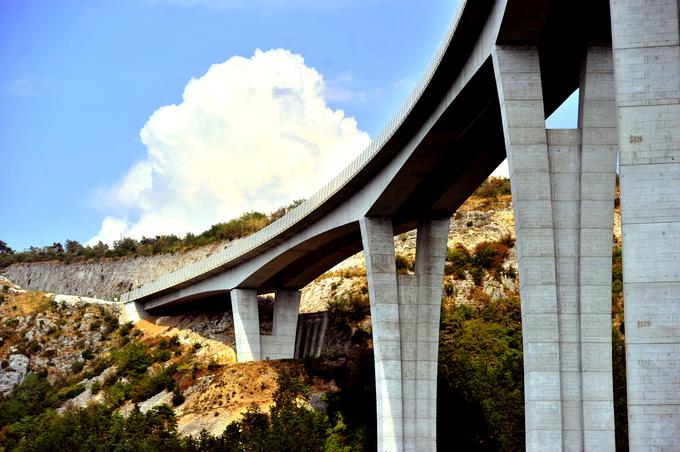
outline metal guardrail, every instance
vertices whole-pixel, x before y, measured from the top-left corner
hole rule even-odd
[[[453,18],[434,55],[421,78],[400,109],[365,150],[360,154],[338,175],[313,195],[287,214],[254,234],[239,240],[222,250],[200,261],[188,265],[121,295],[121,302],[133,301],[185,283],[227,264],[260,246],[292,227],[320,206],[349,182],[377,154],[394,134],[408,116],[428,85],[448,48],[465,6],[468,0],[459,0]]]

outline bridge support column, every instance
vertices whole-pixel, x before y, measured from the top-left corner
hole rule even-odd
[[[630,450],[680,450],[680,254],[680,85],[680,55],[679,6],[676,0],[660,0],[652,2],[625,0],[610,0],[620,147],[620,182],[623,249],[623,272],[626,334],[628,419]]]
[[[369,287],[375,363],[378,445],[378,451],[404,451],[436,450],[436,415],[437,369],[441,293],[449,225],[449,219],[423,220],[418,223],[415,275],[396,275],[392,220],[365,218],[360,221]]]
[[[616,154],[616,122],[614,105],[611,51],[591,46],[582,68],[579,130],[546,130],[538,52],[535,48],[497,47],[493,55],[512,186],[520,280],[525,380],[525,417],[527,450],[614,450],[613,400],[611,367],[611,255]]]
[[[124,309],[121,316],[121,322],[131,322],[136,323],[143,319],[148,317],[144,309],[143,303],[135,301],[131,301],[124,304]]]
[[[257,297],[257,291],[249,289],[235,289],[230,292],[233,313],[235,337],[238,362],[255,361],[261,359],[260,335],[259,324],[259,317]]]
[[[301,292],[297,290],[281,290],[276,292],[274,304],[272,334],[271,336],[261,335],[261,348],[262,358],[266,360],[271,359],[290,359],[294,357],[296,334],[299,308],[301,296]]]
[[[296,331],[301,294],[299,290],[281,290],[276,292],[274,304],[272,335],[260,335],[257,290],[245,289],[235,289],[230,292],[231,296],[238,362],[275,359],[291,359],[294,355]]]

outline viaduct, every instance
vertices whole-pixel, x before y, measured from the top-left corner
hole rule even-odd
[[[527,451],[578,450],[614,451],[611,338],[611,258],[615,176],[619,170],[623,245],[629,439],[631,450],[680,450],[680,60],[679,4],[677,0],[460,0],[453,21],[423,79],[397,115],[355,161],[315,195],[272,225],[216,254],[122,295],[131,315],[217,295],[232,303],[239,361],[293,357],[300,289],[332,266],[363,249],[368,276],[375,361],[378,451],[436,450],[436,392],[440,304],[449,217],[507,155],[509,162],[518,252],[523,335]],[[396,274],[392,236],[417,227],[416,274]],[[545,119],[578,87],[580,95],[578,129],[546,130]],[[275,293],[273,335],[259,336],[257,293]]]

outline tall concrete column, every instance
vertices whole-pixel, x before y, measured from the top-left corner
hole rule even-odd
[[[631,450],[680,450],[680,254],[680,88],[680,39],[678,4],[676,0],[641,1],[637,0],[610,0],[620,151],[620,176],[627,370],[628,424]]]
[[[419,222],[416,255],[416,271],[414,275],[396,275],[392,222],[388,219],[365,218],[360,221],[369,286],[375,362],[378,433],[378,451],[397,451],[436,450],[436,389],[439,323],[442,283],[449,223],[448,219],[424,220]]]
[[[426,450],[436,451],[437,379],[439,332],[443,278],[447,247],[450,218],[422,220],[418,222],[416,245],[415,275],[417,282],[417,306],[415,356],[416,372],[415,384],[416,388],[415,395],[416,433],[413,448],[407,448],[409,437],[405,435],[405,450],[421,451]],[[410,330],[412,323],[402,321],[401,326],[402,334]],[[400,313],[403,305],[400,297]],[[405,378],[409,376],[404,367]],[[404,350],[404,341],[401,348]],[[403,357],[405,364],[407,358]]]
[[[607,48],[589,47],[582,69],[579,130],[545,130],[538,52],[533,48],[498,47],[493,57],[503,121],[513,195],[519,268],[524,347],[526,426],[527,450],[614,450],[613,399],[611,371],[611,256],[616,148],[616,121],[614,113],[611,53]]]
[[[257,291],[248,289],[235,289],[230,292],[234,322],[234,327],[238,362],[252,361],[261,359],[259,319],[257,296]]]
[[[533,48],[497,47],[493,57],[504,131],[513,200],[519,273],[523,336],[526,448],[530,451],[562,451],[562,418],[559,327],[557,295],[556,256],[550,171],[538,52]]]
[[[402,372],[401,359],[400,325],[397,282],[392,221],[387,218],[363,218],[360,223],[365,258],[369,292],[374,353],[376,387],[378,452],[394,452],[403,450]]]
[[[592,46],[588,48],[581,74],[579,112],[580,145],[579,254],[578,268],[579,298],[578,302],[582,404],[583,444],[585,450],[610,451],[615,450],[613,395],[611,326],[612,234],[614,218],[613,208],[615,196],[616,161],[618,149],[618,136],[612,51],[610,46]]]

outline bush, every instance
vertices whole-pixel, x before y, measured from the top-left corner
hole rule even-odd
[[[75,374],[79,373],[83,370],[84,366],[84,362],[82,361],[76,361],[72,363],[71,369]]]
[[[147,369],[152,363],[152,359],[147,350],[146,346],[139,342],[134,342],[129,344],[121,350],[114,353],[113,355],[118,367],[118,374],[121,376],[127,376],[136,377],[145,373]]]
[[[498,196],[511,194],[511,190],[510,179],[503,177],[490,177],[482,183],[475,191],[472,196],[475,196],[485,198],[494,198]]]
[[[398,253],[395,255],[395,259],[396,271],[399,273],[407,273],[414,270],[415,264],[414,260],[411,259],[404,255]]]
[[[91,384],[91,392],[93,395],[98,393],[102,388],[102,384],[99,380],[95,381]]]
[[[42,413],[45,409],[54,407],[58,402],[55,390],[45,376],[31,373],[28,373],[21,383],[15,387],[11,393],[4,401],[0,402],[0,425],[6,426],[19,421],[26,416],[34,416]]]
[[[185,399],[184,395],[180,392],[176,390],[173,394],[172,403],[173,406],[178,406],[184,403]]]
[[[63,389],[58,392],[58,398],[62,401],[70,400],[85,391],[86,387],[83,385],[75,384],[77,385],[72,385]]]

